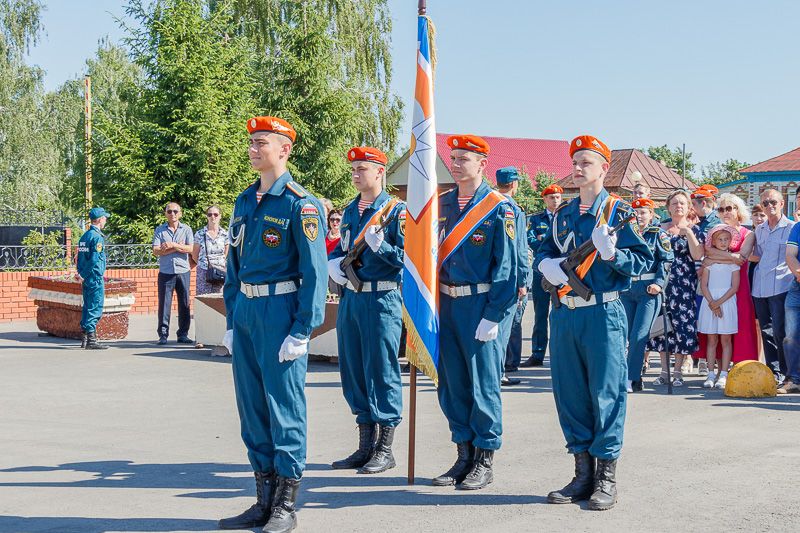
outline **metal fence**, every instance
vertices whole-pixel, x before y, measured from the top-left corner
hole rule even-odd
[[[74,266],[77,255],[77,246],[73,246],[69,251],[65,245],[36,245],[34,246],[0,246],[0,271],[49,270],[64,270]],[[119,244],[117,245],[106,245],[105,250],[107,257],[107,268],[146,268],[157,267],[158,261],[152,252],[152,244]]]

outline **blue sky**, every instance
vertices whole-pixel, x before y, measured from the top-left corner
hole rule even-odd
[[[615,149],[666,144],[673,147],[685,142],[695,162],[702,164],[732,157],[752,164],[800,146],[800,81],[796,21],[800,19],[800,2],[787,0],[613,1],[608,2],[429,0],[429,14],[436,24],[439,62],[435,95],[438,131],[568,140],[581,133],[595,134]],[[81,74],[85,59],[93,54],[101,37],[118,40],[124,35],[113,18],[123,16],[123,0],[49,0],[44,16],[45,34],[28,59],[46,70],[46,87],[53,88],[72,76]],[[416,42],[416,0],[389,0],[393,21],[393,90],[407,103],[402,145],[408,144]]]

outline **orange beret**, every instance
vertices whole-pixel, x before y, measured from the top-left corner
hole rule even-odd
[[[296,132],[292,126],[286,121],[277,117],[264,116],[260,117],[254,117],[247,121],[247,131],[251,134],[258,132],[265,132],[274,133],[286,136],[293,142],[296,140]]]
[[[655,204],[652,199],[646,198],[640,198],[635,200],[630,204],[634,209],[639,208],[645,208],[655,209]]]
[[[376,148],[364,146],[365,147],[354,147],[349,150],[347,156],[349,161],[366,161],[380,164],[385,166],[388,162],[386,154]]]
[[[594,136],[588,135],[584,135],[574,138],[570,145],[570,158],[577,152],[583,150],[588,150],[593,151],[601,155],[609,162],[611,161],[611,151],[608,146]]]
[[[543,189],[542,193],[542,197],[552,194],[559,193],[559,194],[563,194],[563,188],[555,184],[552,184]]]
[[[452,149],[461,149],[474,152],[488,157],[490,150],[490,146],[485,140],[478,136],[474,135],[453,135],[447,138],[447,144]]]
[[[700,187],[694,191],[691,195],[691,199],[708,198],[712,198],[716,196],[719,192],[718,188],[713,185],[709,184],[705,184]]]

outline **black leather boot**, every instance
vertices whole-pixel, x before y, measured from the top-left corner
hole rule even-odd
[[[484,488],[493,481],[493,475],[492,466],[494,450],[475,448],[475,456],[472,468],[464,480],[458,487],[462,490],[476,490]]]
[[[395,427],[390,427],[381,425],[379,428],[379,435],[372,455],[370,459],[358,472],[362,474],[373,474],[383,472],[396,466],[396,462],[391,449],[395,431]]]
[[[248,529],[265,526],[270,516],[272,500],[274,493],[276,476],[274,472],[269,473],[255,472],[256,486],[256,493],[257,499],[256,503],[242,513],[233,517],[221,519],[218,524],[219,529]]]
[[[85,349],[87,345],[88,335],[86,331],[82,329],[81,330],[81,349]]]
[[[457,451],[457,460],[448,471],[432,480],[433,486],[448,486],[455,485],[462,482],[466,478],[467,474],[471,471],[474,453],[474,448],[470,442],[456,443]]]
[[[590,498],[588,507],[592,510],[608,510],[613,508],[617,500],[616,476],[615,476],[617,460],[613,459],[609,460],[597,459],[597,466],[594,479],[594,491]]]
[[[332,463],[333,469],[347,469],[360,468],[368,462],[374,450],[376,433],[376,424],[358,424],[359,438],[359,442],[358,449],[352,454],[346,458]]]
[[[272,512],[267,523],[263,529],[263,533],[288,533],[297,527],[297,520],[295,510],[295,504],[300,483],[300,479],[296,479],[277,477],[277,485],[272,503]]]
[[[108,346],[101,344],[97,341],[96,332],[87,332],[87,342],[85,348],[91,350],[104,350],[108,348]]]
[[[572,503],[589,499],[592,494],[594,486],[595,462],[594,458],[587,452],[582,452],[574,455],[575,463],[575,475],[571,482],[563,488],[557,491],[549,492],[547,499],[548,503],[561,504]]]

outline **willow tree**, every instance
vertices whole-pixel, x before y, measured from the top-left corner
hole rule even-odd
[[[352,193],[345,153],[351,145],[372,144],[390,153],[396,151],[402,106],[400,99],[390,93],[391,69],[390,37],[391,21],[386,0],[234,0],[235,14],[238,18],[240,31],[252,41],[259,51],[258,97],[261,113],[282,115],[292,122],[298,132],[291,169],[299,181],[318,193],[339,202]]]

